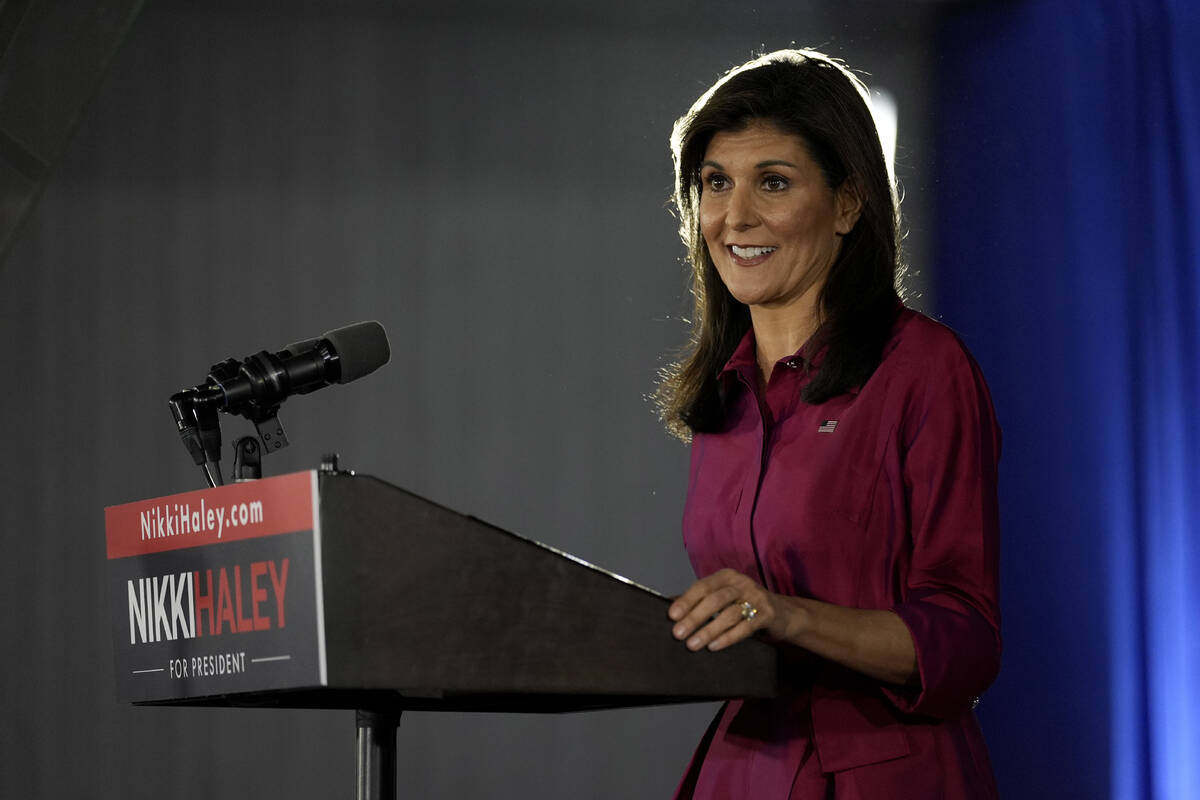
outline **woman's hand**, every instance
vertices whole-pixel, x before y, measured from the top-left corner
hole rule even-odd
[[[671,604],[667,614],[674,621],[673,634],[677,639],[686,640],[687,647],[694,651],[705,647],[714,651],[724,649],[762,629],[777,639],[786,627],[785,618],[792,609],[780,596],[770,593],[754,580],[732,569],[723,569],[696,582]]]
[[[705,647],[716,652],[761,631],[777,642],[790,643],[888,684],[914,686],[920,683],[914,643],[911,633],[898,615],[890,610],[849,608],[804,598],[771,593],[750,577],[731,569],[723,569],[696,582],[670,605],[668,615],[674,621],[673,634],[695,652]]]

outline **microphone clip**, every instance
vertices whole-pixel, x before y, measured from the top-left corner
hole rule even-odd
[[[225,387],[235,378],[248,376],[260,383],[273,374],[269,354],[262,352],[241,362],[231,358],[212,367],[205,384],[175,393],[168,401],[180,437],[196,465],[201,466],[210,487],[223,485],[220,467],[221,455],[221,430],[218,412],[232,413],[247,419],[255,426],[258,437],[242,437],[234,442],[235,454],[234,481],[261,477],[261,455],[283,449],[290,443],[278,417],[280,403],[264,405],[251,395],[236,403],[229,403]],[[245,364],[254,360],[263,361],[247,369]]]
[[[288,387],[281,380],[285,373],[281,368],[276,357],[264,350],[241,361],[231,358],[211,366],[207,383],[221,389],[234,384],[235,379],[243,378],[243,385],[268,388],[269,392],[252,391],[232,402],[227,399],[225,411],[248,419],[255,427],[262,445],[264,455],[288,447],[289,441],[278,418],[280,403],[261,403],[260,396],[284,396]]]

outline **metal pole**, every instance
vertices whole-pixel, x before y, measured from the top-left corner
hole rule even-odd
[[[396,733],[400,717],[400,711],[370,711],[361,709],[356,711],[357,732],[356,737],[356,800],[396,800],[397,795],[396,774]]]

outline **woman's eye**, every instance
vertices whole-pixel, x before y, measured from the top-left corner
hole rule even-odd
[[[728,188],[728,179],[723,175],[715,173],[708,176],[704,179],[704,184],[706,188],[712,191],[721,191]]]
[[[787,188],[788,184],[786,179],[777,175],[772,175],[764,178],[763,185],[768,191],[780,191]]]

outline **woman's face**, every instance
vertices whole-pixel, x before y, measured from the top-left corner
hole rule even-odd
[[[756,122],[741,130],[715,133],[701,164],[700,225],[709,253],[725,286],[737,300],[755,309],[792,309],[815,316],[817,297],[841,246],[840,236],[850,232],[862,207],[846,181],[837,193],[829,188],[818,165],[811,159],[803,139],[766,122]]]

